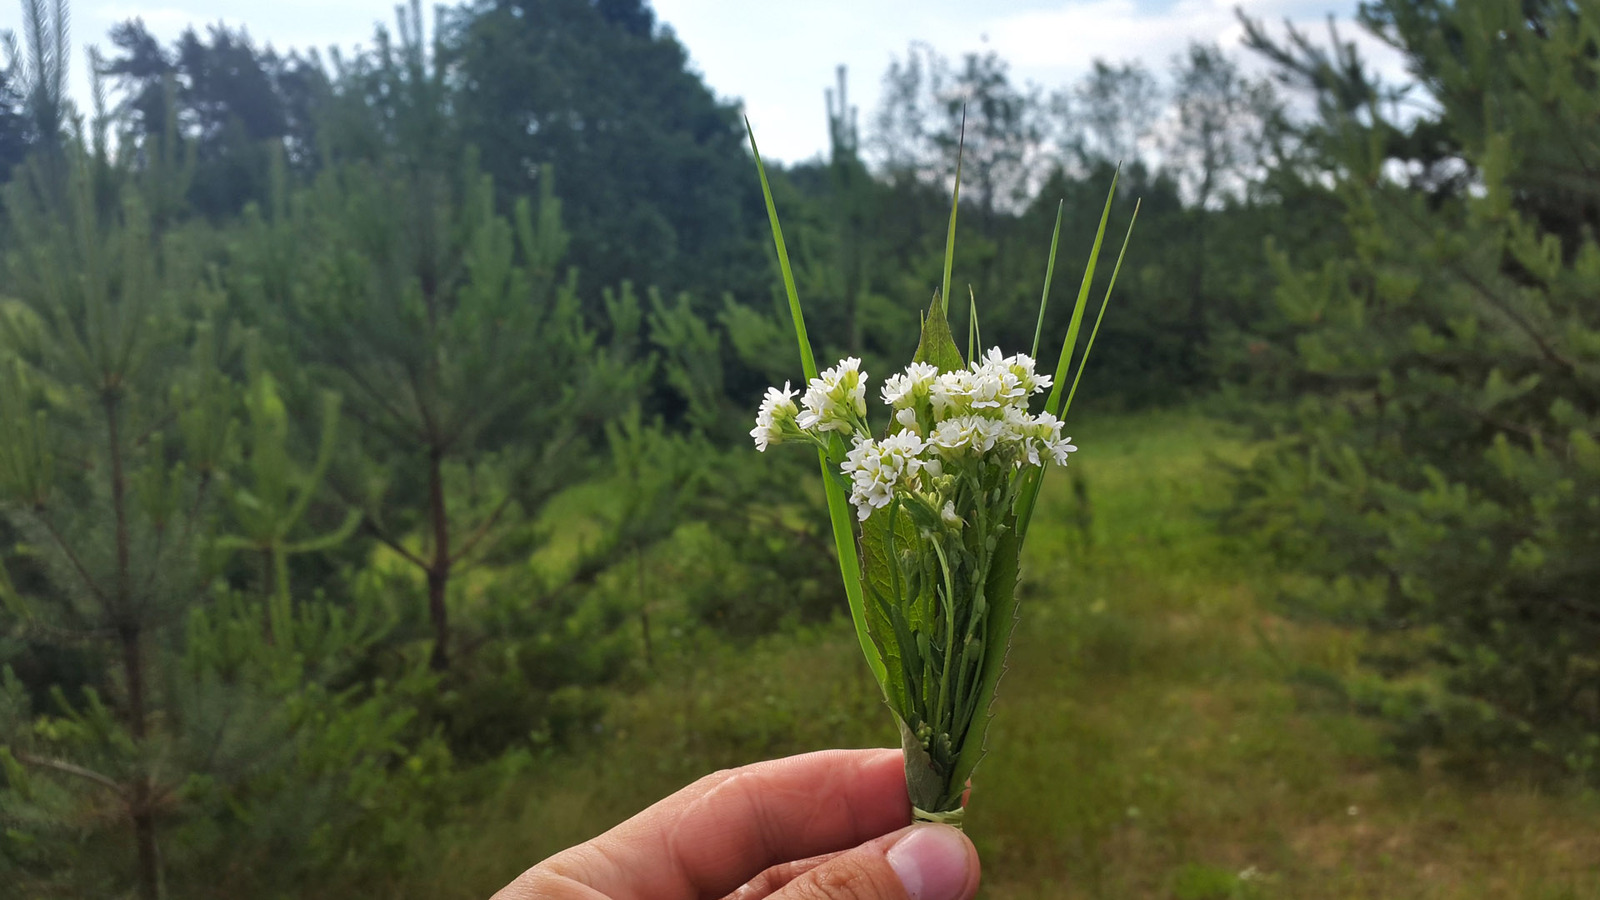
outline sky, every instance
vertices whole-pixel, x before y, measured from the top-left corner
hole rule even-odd
[[[891,62],[917,40],[950,57],[992,50],[1011,63],[1015,82],[1034,82],[1049,91],[1071,83],[1098,57],[1110,60],[1138,59],[1159,73],[1193,39],[1237,47],[1241,31],[1233,8],[1276,24],[1287,19],[1322,34],[1329,14],[1348,21],[1356,0],[892,0],[808,0],[802,3],[750,2],[746,0],[652,0],[657,15],[688,49],[693,65],[721,98],[743,100],[767,157],[792,163],[823,153],[827,140],[823,91],[834,84],[837,65],[848,66],[850,98],[866,128],[877,105],[881,78]],[[87,46],[105,45],[112,24],[139,16],[156,36],[169,41],[190,25],[200,28],[215,22],[246,26],[256,41],[279,49],[338,46],[346,49],[370,41],[376,22],[393,20],[395,0],[74,0],[71,39],[80,56],[73,75],[74,97],[87,106]],[[1396,58],[1370,39],[1358,41],[1383,72],[1398,73]],[[21,28],[20,0],[0,0],[0,30]],[[1358,30],[1347,22],[1342,34],[1358,38]]]

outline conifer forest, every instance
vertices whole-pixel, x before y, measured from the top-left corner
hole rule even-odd
[[[646,0],[468,0],[400,6],[359,51],[275,47],[224,24],[158,39],[137,17],[95,36],[74,33],[68,0],[19,0],[0,50],[0,898],[483,898],[529,866],[716,769],[815,749],[899,745],[855,640],[815,459],[753,447],[749,430],[766,386],[805,382],[741,102],[714,93]],[[1027,82],[995,51],[954,57],[913,42],[883,72],[840,71],[797,116],[827,123],[828,151],[805,162],[765,162],[817,359],[859,358],[875,374],[904,368],[942,276],[957,161],[962,169],[950,325],[1015,353],[1066,329],[1112,178],[1111,233],[1090,289],[1097,302],[1136,204],[1137,223],[1065,431],[1081,450],[1043,485],[1018,588],[1021,614],[968,820],[990,898],[1600,898],[1600,7],[1586,0],[1365,0],[1354,21],[1307,31],[1240,13],[1240,43],[1192,43],[1163,69],[1108,54],[1070,84]],[[1378,42],[1398,53],[1405,76],[1382,75],[1358,48]],[[858,109],[851,86],[882,80],[881,102]]]

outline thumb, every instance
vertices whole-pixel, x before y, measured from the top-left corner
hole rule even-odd
[[[771,896],[771,900],[971,900],[978,889],[980,865],[975,847],[960,830],[944,825],[916,825],[877,839],[839,855],[795,878]]]

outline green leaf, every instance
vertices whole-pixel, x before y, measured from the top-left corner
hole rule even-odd
[[[961,749],[947,786],[948,796],[958,800],[966,784],[984,755],[987,732],[997,688],[1003,674],[1018,617],[1018,599],[1016,589],[1020,568],[1021,540],[1016,517],[1010,517],[1003,532],[998,536],[984,590],[989,606],[985,653],[973,698],[981,705],[962,741]]]
[[[948,807],[945,799],[949,792],[948,779],[939,774],[931,757],[919,739],[901,716],[897,712],[895,719],[901,733],[904,768],[909,799],[914,807],[930,812],[944,812]],[[957,797],[957,809],[959,806],[959,791]]]
[[[905,638],[896,627],[895,612],[902,613],[899,624],[904,628],[907,624],[903,612],[921,607],[921,597],[911,598],[895,557],[906,550],[915,548],[920,538],[915,524],[905,512],[897,508],[876,510],[861,525],[862,568],[866,598],[866,622],[869,634],[882,655],[886,670],[885,694],[891,708],[901,717],[910,713],[912,680],[921,669],[914,665],[911,672],[906,671]]]
[[[921,334],[914,361],[932,364],[942,372],[960,369],[965,365],[950,329],[946,313],[946,306],[941,297],[935,296],[923,321]]]

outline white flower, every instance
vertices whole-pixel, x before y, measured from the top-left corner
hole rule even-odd
[[[1041,413],[1035,417],[1031,436],[1056,464],[1062,466],[1067,465],[1068,455],[1078,449],[1071,441],[1071,437],[1062,437],[1061,432],[1063,422],[1050,413]]]
[[[941,511],[941,519],[948,525],[955,527],[959,527],[963,524],[963,520],[957,513],[953,501],[947,501]]]
[[[750,433],[759,451],[763,452],[771,445],[782,443],[784,438],[784,430],[786,425],[794,426],[798,411],[793,399],[796,393],[791,389],[788,381],[783,388],[769,387],[759,409],[755,427]]]
[[[860,358],[851,357],[824,371],[816,378],[810,380],[802,401],[805,411],[797,420],[800,427],[808,430],[849,432],[854,430],[854,422],[863,419],[866,413],[865,392],[867,376],[859,371]]]
[[[878,444],[885,454],[912,460],[921,453],[925,446],[924,442],[916,435],[903,432],[884,439]]]
[[[997,444],[1003,432],[1003,423],[996,420],[984,418],[978,420],[976,430],[976,438],[972,446],[980,453],[987,453]]]
[[[896,488],[907,489],[925,462],[918,458],[926,445],[916,434],[903,432],[878,441],[858,437],[840,470],[852,478],[851,502],[856,506],[860,520],[866,520],[873,510],[889,505]]]
[[[1020,392],[1018,396],[1025,397],[1047,390],[1052,386],[1053,380],[1050,376],[1035,374],[1036,361],[1024,353],[1005,358],[998,348],[992,348],[983,358],[983,366],[994,370],[1007,372]]]
[[[1035,361],[1022,353],[1008,358],[997,348],[992,348],[981,359],[976,359],[965,369],[941,374],[930,386],[930,397],[936,418],[943,420],[974,413],[997,417],[1003,408],[1014,407],[1025,410],[1029,396],[1049,387],[1052,379],[1035,374]]]
[[[1015,380],[1008,370],[980,367],[974,369],[968,381],[970,405],[973,410],[997,409],[1010,400],[1011,394],[1015,389]]]
[[[985,453],[992,449],[1001,436],[1004,427],[1002,422],[976,415],[967,415],[944,420],[936,425],[928,442],[945,456],[954,456],[969,451],[979,454]]]
[[[935,417],[941,420],[963,415],[971,410],[972,389],[972,373],[968,370],[957,370],[941,374],[930,386],[930,397]]]
[[[1028,417],[1026,423],[1015,427],[1024,440],[1025,454],[1032,465],[1040,465],[1040,453],[1045,454],[1058,465],[1067,466],[1068,455],[1078,449],[1071,441],[1070,437],[1062,438],[1061,431],[1063,422],[1048,412]]]
[[[920,433],[917,414],[915,409],[905,408],[897,411],[895,417],[897,422],[907,430],[916,433]]]
[[[881,395],[884,403],[896,409],[904,409],[912,407],[918,400],[927,398],[932,384],[939,376],[938,368],[926,362],[914,362],[902,373],[891,376],[885,382]]]
[[[1037,466],[1041,464],[1039,455],[1040,443],[1035,437],[1039,427],[1040,419],[1030,416],[1023,407],[1009,406],[1004,409],[1001,421],[1002,425],[1001,443],[1015,447],[1028,464]]]
[[[1042,440],[1045,449],[1057,465],[1065,467],[1068,463],[1068,455],[1078,449],[1071,441],[1070,436],[1062,437],[1060,433],[1062,424],[1058,419],[1048,414],[1041,414],[1041,420],[1047,417],[1050,421]]]

